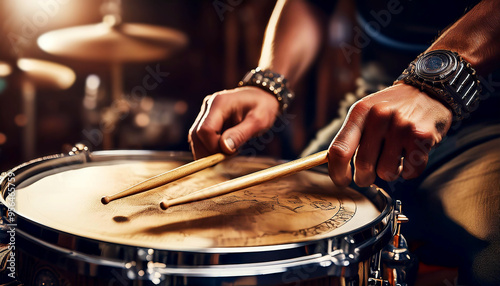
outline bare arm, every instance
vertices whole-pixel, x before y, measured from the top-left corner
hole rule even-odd
[[[266,29],[266,35],[263,44],[259,66],[264,69],[268,68],[276,72],[284,75],[293,84],[304,72],[314,59],[320,47],[322,40],[322,26],[318,20],[318,16],[312,7],[304,1],[300,0],[279,0],[277,4]]]
[[[352,107],[344,124],[329,148],[329,169],[332,180],[338,185],[347,186],[352,180],[350,162],[354,160],[354,181],[361,186],[372,184],[377,175],[387,181],[395,180],[401,174],[406,179],[414,178],[422,173],[427,163],[430,149],[442,140],[448,131],[452,121],[452,113],[446,106],[415,87],[400,83],[362,99]],[[481,2],[443,33],[428,50],[443,49],[456,51],[480,73],[486,73],[499,66],[500,60],[500,0],[486,0]],[[402,173],[400,167],[401,157],[405,157]]]
[[[479,73],[483,75],[498,67],[500,62],[500,1],[496,0],[484,0],[477,5],[447,30],[432,44],[428,50],[445,49],[456,51],[470,63]]]
[[[200,158],[218,152],[233,153],[243,144],[252,137],[270,128],[279,112],[279,104],[274,96],[256,87],[242,87],[215,93],[206,98],[199,114],[189,132],[189,139],[194,158]],[[292,85],[298,80],[312,62],[321,44],[322,32],[313,8],[303,0],[278,0],[268,25],[262,49],[259,65],[262,69],[270,69],[285,76]]]

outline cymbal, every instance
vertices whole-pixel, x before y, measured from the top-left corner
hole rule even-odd
[[[163,27],[144,24],[132,23],[124,23],[116,25],[110,24],[106,22],[96,24],[72,27],[48,32],[39,37],[38,44],[41,49],[51,54],[76,59],[103,62],[119,63],[126,62],[140,62],[151,61],[166,58],[175,51],[183,47],[187,44],[187,37],[181,32],[174,29]]]
[[[17,61],[18,68],[25,74],[28,79],[38,87],[45,87],[59,89],[67,89],[74,83],[76,76],[72,69],[63,65],[47,61],[28,58],[22,58]]]

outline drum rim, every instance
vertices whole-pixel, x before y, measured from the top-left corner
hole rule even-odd
[[[375,248],[379,250],[383,246],[374,246],[386,244],[395,231],[393,219],[394,213],[393,199],[384,190],[378,189],[372,191],[376,197],[385,201],[385,205],[378,217],[364,225],[350,231],[326,238],[301,242],[272,245],[241,247],[221,247],[197,249],[153,249],[157,256],[163,257],[181,254],[198,255],[239,255],[243,253],[264,254],[275,251],[284,252],[308,251],[314,249],[322,249],[328,244],[321,255],[323,257],[330,255],[335,252],[336,247],[358,249],[356,257],[342,257],[340,264],[359,262],[369,257]],[[7,208],[6,195],[7,187],[5,173],[14,172],[17,176],[25,173],[28,179],[33,175],[28,171],[37,172],[44,172],[49,168],[63,164],[73,165],[91,162],[108,161],[109,158],[134,159],[138,160],[143,157],[157,157],[154,159],[167,158],[192,158],[189,152],[175,151],[123,150],[115,150],[111,151],[105,151],[85,152],[70,156],[61,154],[44,157],[24,163],[4,173],[0,180],[0,202],[2,209],[2,219],[6,219],[5,212]],[[41,243],[48,247],[52,244],[55,252],[62,247],[43,238],[49,234],[59,238],[69,236],[75,240],[74,245],[91,244],[97,249],[115,249],[121,251],[130,257],[136,257],[138,249],[149,250],[146,247],[113,243],[76,235],[41,225],[31,219],[18,215],[18,227],[21,226],[19,234],[28,239],[34,239],[36,243]],[[106,261],[122,265],[123,259],[112,256],[87,252],[77,248],[63,247],[69,252],[86,256],[92,256],[101,261]],[[366,249],[360,251],[360,242],[353,243],[348,242],[357,236],[363,237],[361,243]],[[210,264],[202,264],[203,267],[214,267]],[[190,267],[199,265],[186,264],[182,266]],[[27,228],[34,229],[34,231],[26,231]],[[38,235],[33,232],[40,231]],[[346,252],[341,252],[345,256]],[[179,269],[178,265],[174,268]]]

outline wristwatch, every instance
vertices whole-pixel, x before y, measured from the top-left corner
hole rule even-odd
[[[419,55],[398,78],[395,83],[402,81],[407,84],[417,87],[435,97],[446,105],[450,107],[453,112],[455,119],[460,120],[468,117],[471,111],[475,110],[479,101],[481,90],[481,85],[472,66],[456,53],[448,50],[434,50],[429,52]]]
[[[288,88],[288,83],[286,79],[283,75],[279,74],[267,69],[263,70],[260,68],[255,68],[248,72],[239,83],[238,86],[253,86],[258,87],[270,93],[275,96],[279,103],[282,111],[286,110],[289,106],[294,97],[294,93]]]

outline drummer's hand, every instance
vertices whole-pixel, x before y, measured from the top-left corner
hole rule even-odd
[[[195,159],[207,156],[215,153],[222,152],[228,154],[232,154],[243,144],[252,137],[262,133],[271,127],[279,113],[279,104],[276,98],[272,95],[256,87],[241,87],[230,90],[225,90],[206,97],[204,101],[199,114],[189,131],[188,139]]]
[[[354,159],[354,181],[359,186],[368,186],[373,183],[377,176],[386,181],[396,180],[401,174],[404,179],[415,178],[422,173],[427,163],[429,152],[434,145],[440,142],[449,129],[452,121],[452,113],[446,106],[414,87],[400,83],[368,96],[359,101],[352,106],[342,128],[332,142],[329,148],[329,173],[334,183],[340,186],[347,186],[352,180],[350,161]],[[401,171],[400,164],[403,156],[404,162]]]

